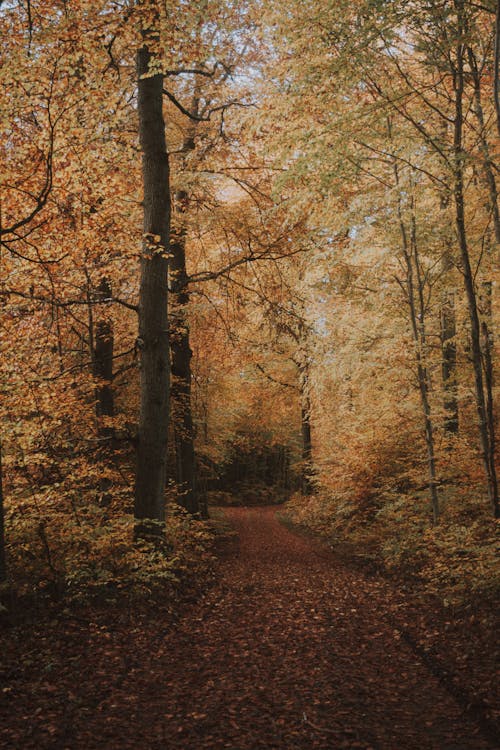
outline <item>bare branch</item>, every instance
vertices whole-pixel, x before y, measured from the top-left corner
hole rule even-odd
[[[232,100],[224,104],[208,109],[206,115],[199,115],[183,106],[175,96],[166,89],[163,89],[163,93],[179,110],[183,114],[187,117],[196,122],[209,122],[213,114],[217,112],[221,112],[223,116],[228,109],[233,106],[246,108],[251,107],[255,107],[256,105],[252,103],[246,103],[234,100]]]
[[[244,264],[260,260],[269,260],[273,261],[291,257],[299,253],[307,252],[307,249],[301,248],[291,252],[283,253],[278,255],[270,253],[271,246],[257,254],[252,252],[228,264],[224,267],[215,271],[202,271],[191,275],[188,279],[187,283],[198,282],[203,282],[216,279],[228,274],[228,272]]]
[[[41,303],[60,308],[67,308],[75,306],[88,306],[88,300],[79,299],[65,300],[60,300],[35,294],[34,292],[27,293],[16,290],[8,289],[3,289],[1,293],[4,296],[13,296]],[[103,299],[91,299],[91,305],[99,305],[115,303],[135,312],[138,312],[138,306],[116,297],[111,297]]]
[[[255,363],[256,368],[269,380],[274,383],[280,386],[289,388],[294,390],[300,393],[300,388],[296,385],[281,381],[275,378],[265,371],[265,370],[259,363]]]
[[[167,70],[163,73],[166,77],[170,77],[187,74],[199,75],[211,78],[214,76],[217,69],[217,62],[211,71],[201,68],[183,68]]]

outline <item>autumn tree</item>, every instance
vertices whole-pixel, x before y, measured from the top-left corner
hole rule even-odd
[[[293,3],[284,15],[272,8],[273,22],[281,31],[294,60],[302,60],[300,69],[285,65],[270,83],[270,117],[277,117],[281,105],[294,115],[288,118],[286,131],[271,131],[270,140],[277,145],[288,183],[294,185],[292,204],[298,205],[309,198],[311,206],[310,227],[324,247],[326,236],[334,238],[346,231],[353,249],[367,226],[392,219],[388,191],[393,181],[386,167],[396,162],[400,172],[411,170],[419,176],[418,191],[439,206],[446,218],[431,209],[416,232],[427,234],[433,224],[444,242],[425,262],[442,264],[443,274],[437,274],[432,285],[441,284],[446,301],[442,316],[444,426],[457,432],[457,385],[455,366],[459,329],[452,317],[464,299],[451,299],[455,289],[455,266],[459,266],[464,279],[471,340],[472,378],[475,388],[481,447],[490,501],[496,508],[495,472],[492,448],[495,442],[492,409],[490,362],[487,340],[488,320],[480,321],[478,286],[468,272],[476,264],[482,274],[489,275],[490,253],[476,254],[478,244],[491,245],[490,218],[495,226],[495,188],[488,174],[491,134],[481,109],[481,90],[492,68],[491,47],[480,41],[492,33],[491,14],[468,3],[445,3],[439,8],[418,2],[410,8],[397,4],[381,7],[368,3],[344,6],[341,15],[324,2],[314,3],[306,19]],[[388,147],[385,124],[390,116],[398,149]],[[385,257],[381,247],[378,256],[367,249],[367,257],[379,267]],[[473,226],[468,217],[479,204],[481,221]],[[454,237],[442,230],[443,222],[454,220]],[[469,60],[471,75],[464,73],[468,46],[474,48]],[[474,182],[464,177],[482,173],[482,180]],[[427,314],[431,335],[436,322]],[[423,278],[425,284],[431,279],[426,271]],[[378,192],[379,200],[371,202],[370,198]],[[481,62],[473,69],[476,54]],[[317,40],[311,53],[311,38]],[[272,37],[281,50],[277,35]]]
[[[237,3],[220,13],[217,6],[205,8],[202,13],[193,14],[193,43],[189,53],[191,62],[186,58],[183,65],[167,71],[164,92],[176,125],[169,134],[174,160],[174,206],[172,239],[170,245],[170,288],[171,292],[170,339],[172,372],[171,401],[176,460],[176,479],[179,501],[191,514],[200,512],[196,481],[195,430],[192,409],[192,381],[189,313],[191,292],[191,279],[188,271],[191,230],[196,224],[197,201],[215,202],[213,192],[203,174],[211,162],[211,152],[219,152],[221,143],[229,161],[237,155],[231,153],[231,129],[226,126],[234,108],[246,106],[245,92],[235,81],[239,71],[251,53],[247,50],[250,31],[246,3]],[[219,33],[215,39],[210,21],[210,12],[219,12],[217,20]]]
[[[143,247],[141,259],[141,279],[139,297],[139,332],[138,345],[141,356],[141,404],[139,417],[137,471],[135,491],[135,517],[139,520],[164,520],[169,400],[169,354],[167,305],[168,283],[168,251],[170,239],[170,206],[169,169],[165,137],[165,124],[163,114],[163,73],[155,70],[156,61],[150,47],[157,32],[153,24],[158,21],[155,14],[144,31],[144,44],[137,54],[139,134],[143,157],[142,161],[144,193]]]

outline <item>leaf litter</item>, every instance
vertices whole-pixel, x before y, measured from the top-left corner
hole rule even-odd
[[[387,582],[349,568],[319,543],[291,532],[277,521],[275,508],[229,508],[224,513],[238,533],[220,554],[216,582],[195,601],[184,605],[179,613],[157,601],[137,611],[87,611],[75,616],[61,616],[32,628],[20,627],[7,634],[1,699],[0,748],[72,750],[105,748],[127,750],[186,750],[275,748],[285,750],[491,750],[495,744],[406,639],[401,636],[401,603]]]

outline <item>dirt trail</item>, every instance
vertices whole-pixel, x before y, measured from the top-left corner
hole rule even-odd
[[[278,748],[283,750],[359,748],[378,750],[461,750],[493,748],[433,675],[404,642],[388,621],[384,585],[343,568],[331,554],[280,525],[272,508],[229,509],[227,515],[239,536],[220,562],[220,582],[184,614],[175,628],[162,633],[158,620],[140,629],[111,633],[108,638],[111,663],[105,664],[105,649],[96,669],[94,648],[104,648],[100,640],[92,649],[92,674],[82,664],[80,683],[75,671],[76,706],[53,716],[52,730],[33,730],[20,748],[101,748],[145,750],[180,750]],[[97,699],[89,705],[92,689]]]

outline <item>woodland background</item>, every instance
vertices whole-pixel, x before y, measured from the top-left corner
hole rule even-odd
[[[495,543],[498,508],[495,435],[498,411],[496,322],[498,318],[499,27],[496,3],[459,0],[231,2],[11,1],[0,5],[2,111],[1,120],[0,422],[3,482],[1,575],[11,598],[115,596],[121,591],[149,594],[202,574],[210,567],[212,529],[205,521],[208,504],[288,502],[288,520],[320,532],[338,551],[410,579],[451,607],[496,598],[499,583]],[[169,262],[169,318],[164,345],[170,348],[171,381],[168,432],[154,448],[169,457],[155,509],[143,512],[136,474],[136,448],[145,442],[138,423],[148,342],[137,326],[146,303],[139,268]],[[150,84],[160,91],[170,174],[162,196],[171,199],[168,235],[143,230],[144,179],[139,132],[139,90]],[[135,520],[156,519],[164,537],[133,532]]]

